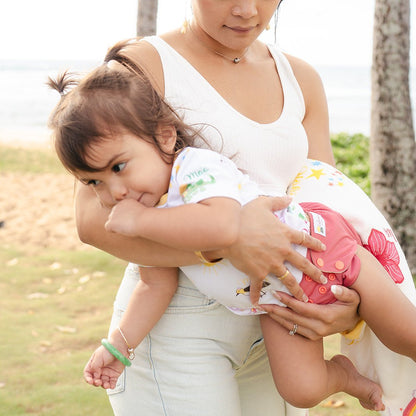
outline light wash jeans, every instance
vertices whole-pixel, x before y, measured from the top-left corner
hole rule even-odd
[[[215,301],[201,294],[181,271],[179,279],[179,287],[167,311],[147,337],[136,349],[136,357],[131,367],[127,368],[120,377],[115,390],[108,390],[110,401],[116,416],[293,416],[307,415],[307,411],[293,408],[282,400],[277,392],[272,378],[260,328],[258,316],[237,316]],[[126,307],[130,296],[139,278],[138,267],[130,264],[127,268],[116,298],[110,331],[116,327]]]

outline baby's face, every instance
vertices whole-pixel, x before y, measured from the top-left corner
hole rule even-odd
[[[158,203],[162,195],[167,192],[169,184],[172,166],[163,160],[157,146],[129,133],[123,133],[114,138],[103,139],[92,145],[87,154],[87,162],[95,170],[94,172],[80,171],[76,172],[78,179],[86,185],[92,186],[101,202],[106,206],[111,207],[126,198],[134,199],[147,207],[153,207]]]

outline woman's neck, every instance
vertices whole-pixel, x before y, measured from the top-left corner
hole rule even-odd
[[[229,48],[219,42],[213,38],[208,34],[193,21],[188,24],[186,32],[184,34],[188,36],[188,40],[195,44],[198,47],[202,46],[207,52],[220,57],[234,64],[240,63],[246,56],[250,49],[251,45],[248,46],[242,49],[235,49]]]

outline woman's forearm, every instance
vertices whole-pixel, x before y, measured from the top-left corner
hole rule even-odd
[[[79,236],[82,242],[93,246],[117,257],[138,264],[149,265],[163,267],[172,267],[184,265],[195,264],[200,262],[193,252],[188,252],[169,247],[141,238],[132,238],[105,231],[104,225],[107,220],[110,210],[102,206],[91,188],[79,184],[76,196],[75,207],[76,224]]]

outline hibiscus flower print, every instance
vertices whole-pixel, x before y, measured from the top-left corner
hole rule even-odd
[[[368,239],[368,244],[364,246],[367,250],[371,252],[383,266],[386,270],[395,283],[403,283],[404,277],[399,266],[400,258],[397,250],[394,243],[387,240],[385,235],[380,231],[373,228]]]

